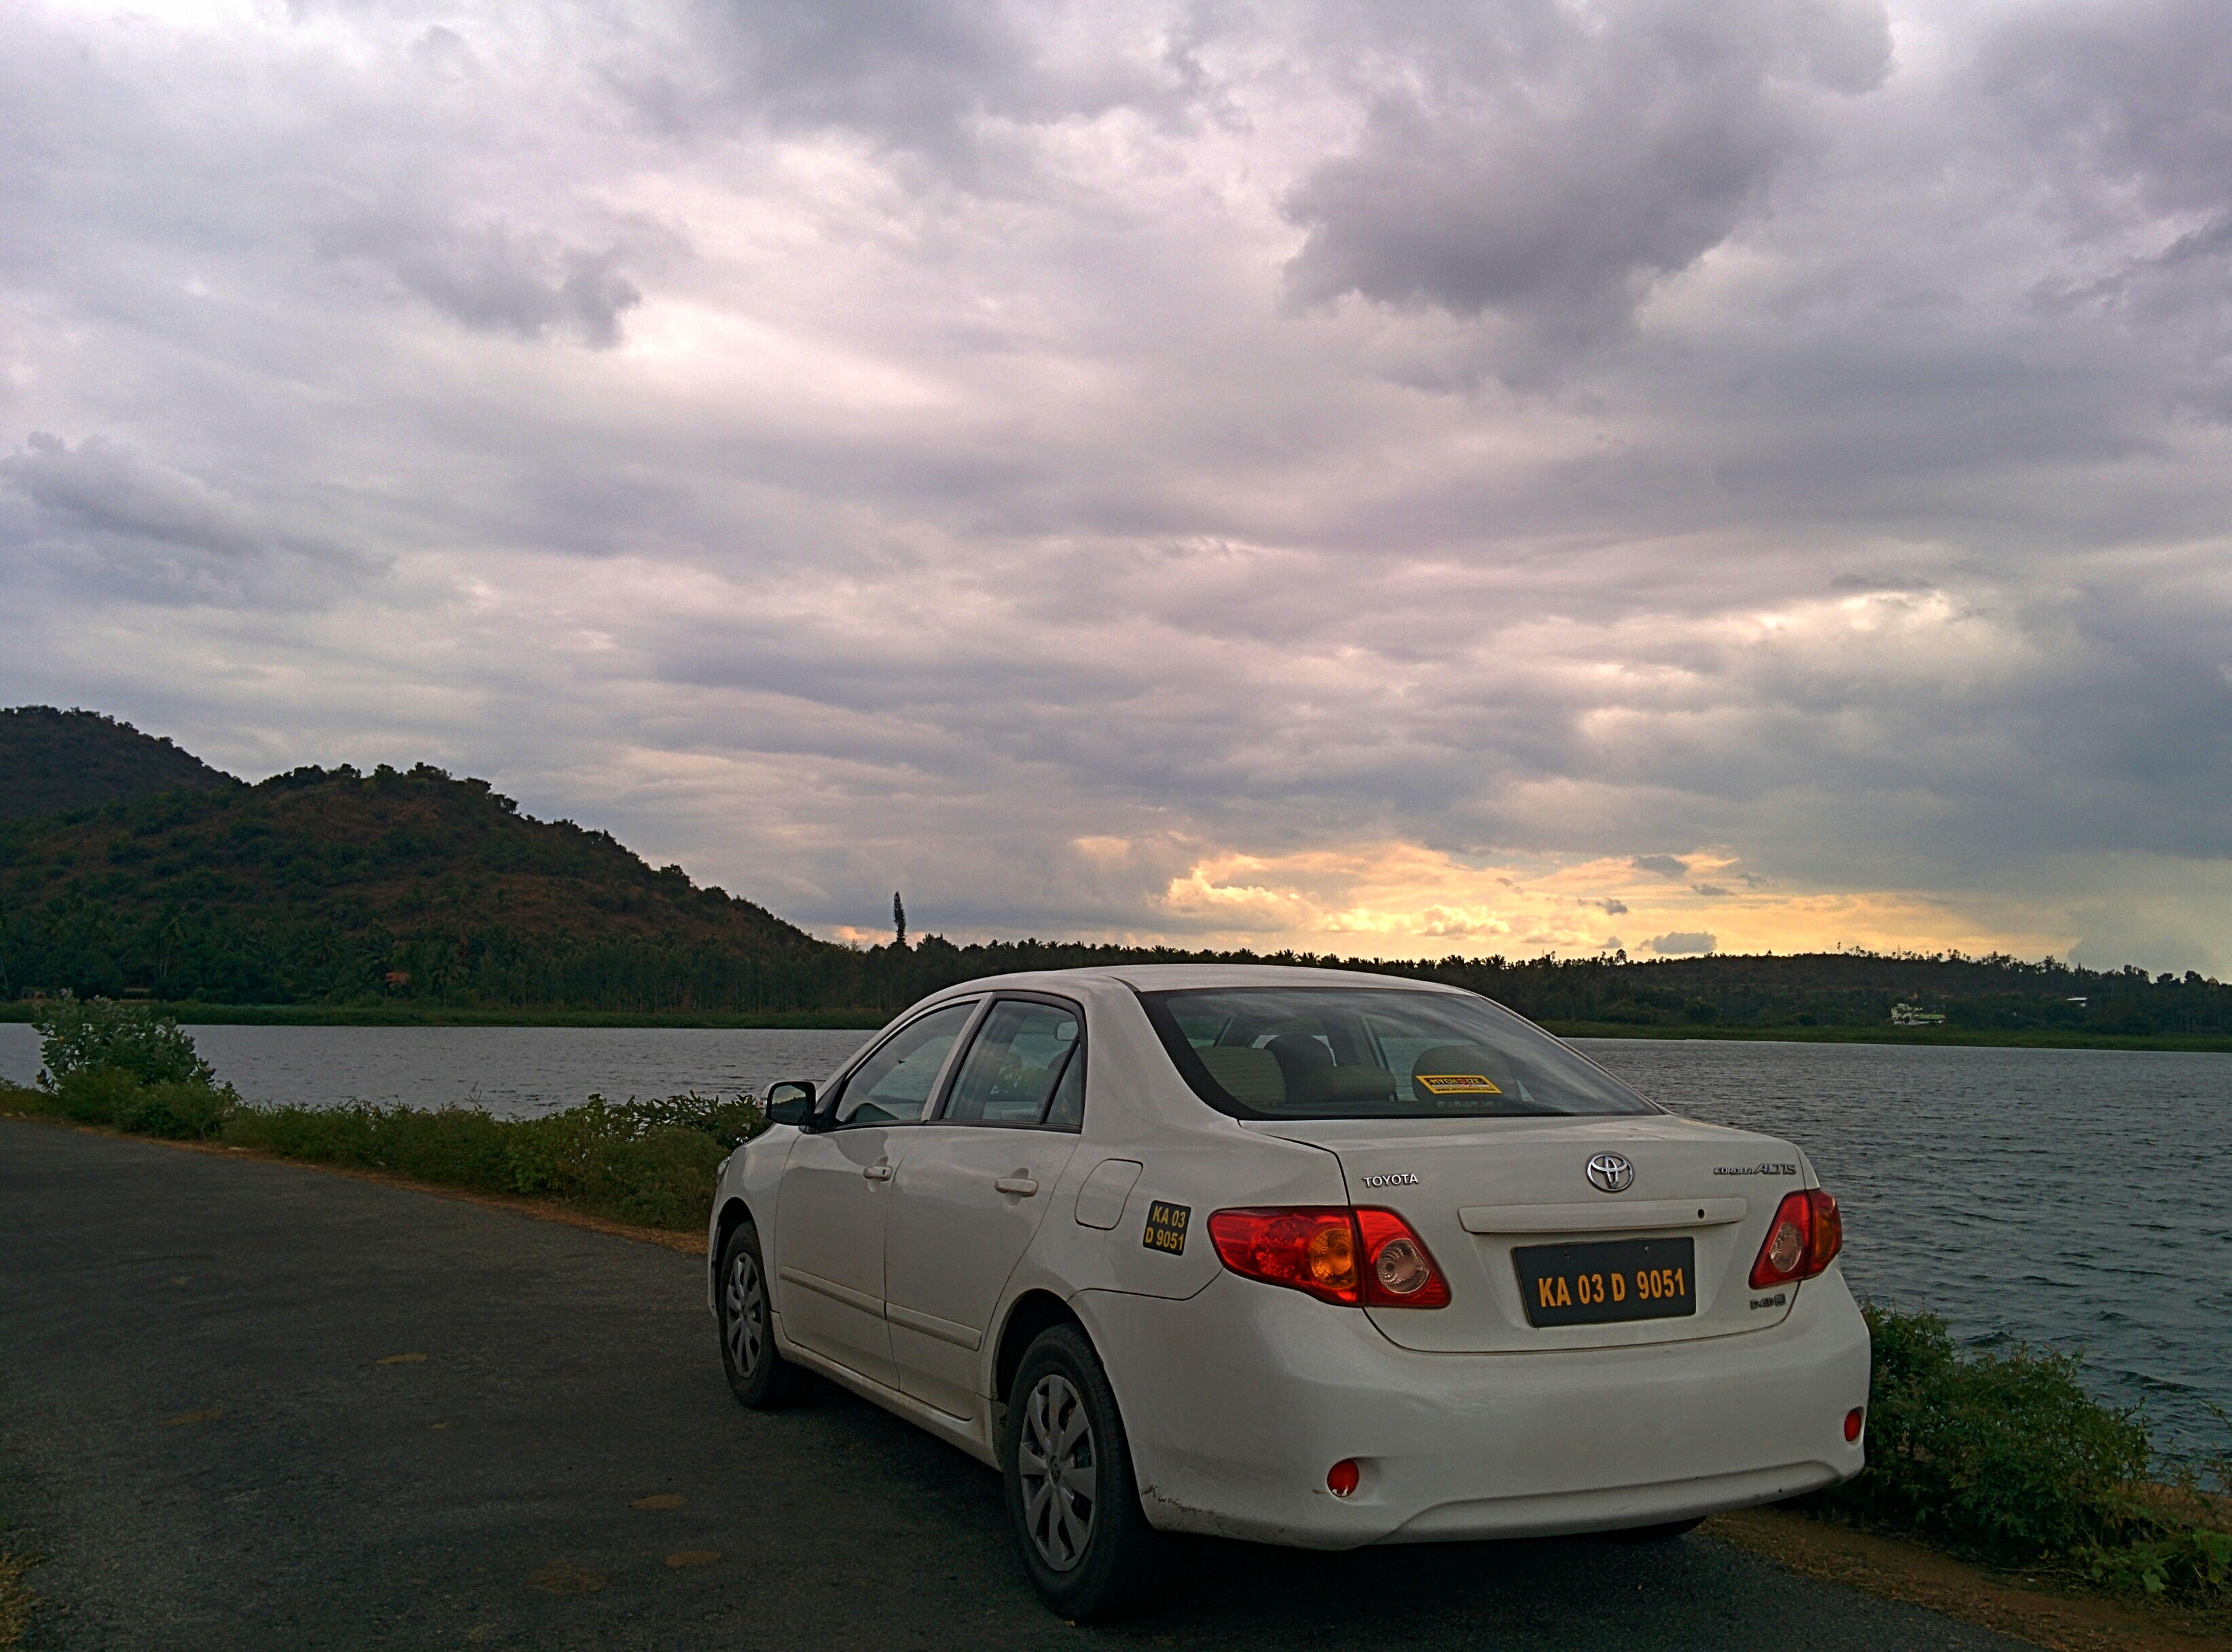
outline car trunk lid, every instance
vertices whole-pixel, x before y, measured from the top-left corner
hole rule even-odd
[[[1339,1158],[1353,1204],[1394,1210],[1425,1242],[1450,1286],[1450,1304],[1437,1310],[1367,1309],[1375,1324],[1395,1344],[1424,1351],[1476,1351],[1631,1345],[1734,1333],[1773,1325],[1788,1313],[1796,1286],[1752,1292],[1749,1273],[1781,1197],[1814,1180],[1798,1150],[1771,1137],[1669,1117],[1522,1118],[1250,1121],[1248,1128],[1325,1148]],[[1530,1324],[1525,1287],[1541,1293],[1544,1269],[1578,1262],[1599,1280],[1626,1269],[1612,1288],[1630,1305],[1610,1312],[1643,1312],[1626,1279],[1672,1266],[1687,1254],[1693,1313],[1580,1324]],[[1617,1155],[1632,1165],[1632,1179],[1617,1193],[1593,1185],[1587,1166],[1600,1155]],[[1555,1304],[1554,1286],[1541,1319],[1573,1318]],[[1620,1246],[1618,1250],[1566,1251],[1572,1246]]]

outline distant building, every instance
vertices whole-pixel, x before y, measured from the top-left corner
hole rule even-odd
[[[1890,1019],[1892,1025],[1898,1027],[1925,1027],[1943,1024],[1945,1018],[1942,1013],[1930,1012],[1911,1003],[1900,1002],[1892,1007]]]

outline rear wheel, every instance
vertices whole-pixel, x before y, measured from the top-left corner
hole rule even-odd
[[[1025,1570],[1043,1602],[1065,1618],[1078,1622],[1126,1616],[1152,1603],[1162,1580],[1166,1545],[1143,1514],[1116,1400],[1095,1352],[1079,1327],[1061,1324],[1041,1332],[1025,1352],[1011,1389],[1002,1460],[1011,1526]]]
[[[812,1390],[814,1374],[786,1360],[776,1348],[772,1330],[771,1301],[756,1227],[747,1220],[732,1232],[723,1250],[717,1277],[717,1299],[721,1357],[730,1385],[739,1403],[753,1409],[774,1409],[795,1403]]]

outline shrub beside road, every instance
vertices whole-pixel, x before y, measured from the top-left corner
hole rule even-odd
[[[2006,1569],[2036,1568],[2042,1560],[2067,1580],[2225,1603],[2232,1597],[2232,1513],[2222,1495],[2232,1490],[2232,1463],[2221,1457],[2211,1467],[2215,1495],[2198,1468],[2183,1465],[2164,1482],[2142,1416],[2101,1404],[2083,1390],[2078,1358],[2022,1345],[1964,1354],[1956,1350],[1943,1318],[1865,1305],[1873,1344],[1866,1470],[1852,1480],[1805,1500],[1811,1509],[1876,1531],[1918,1537],[1957,1555]]]
[[[2076,1358],[2030,1348],[1960,1351],[1942,1318],[1868,1306],[1874,1345],[1867,1469],[1852,1482],[1806,1500],[1812,1513],[1876,1531],[1916,1537],[1958,1556],[2112,1592],[2172,1595],[2213,1610],[2232,1603],[2232,1461],[2212,1464],[2213,1488],[2190,1466],[2164,1480],[2142,1416],[2103,1405],[2084,1391]],[[677,1232],[704,1227],[722,1159],[766,1125],[755,1101],[691,1096],[614,1104],[600,1098],[541,1118],[501,1119],[470,1108],[252,1106],[216,1078],[182,1029],[139,1007],[64,999],[49,1005],[40,1024],[45,1068],[36,1088],[0,1085],[0,1111],[45,1116],[134,1134],[230,1144],[302,1162],[386,1171],[436,1185],[551,1201],[592,1215]]]
[[[685,1095],[647,1101],[611,1102],[601,1097],[542,1118],[504,1119],[467,1107],[250,1105],[201,1061],[184,1029],[136,1006],[64,998],[47,1005],[39,1023],[44,1066],[36,1086],[0,1085],[0,1109],[166,1139],[222,1143],[308,1163],[384,1171],[440,1186],[553,1201],[607,1220],[686,1232],[705,1226],[722,1159],[766,1125],[753,1099]]]

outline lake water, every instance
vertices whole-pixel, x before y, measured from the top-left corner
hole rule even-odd
[[[595,1092],[614,1101],[684,1093],[763,1094],[769,1083],[788,1079],[823,1079],[873,1033],[858,1030],[249,1027],[222,1025],[188,1027],[200,1053],[250,1101],[332,1105],[356,1100],[419,1105],[476,1105],[504,1118],[537,1115],[579,1103]],[[0,1077],[26,1084],[40,1067],[37,1036],[29,1026],[0,1023]]]
[[[1768,1130],[1801,1144],[1846,1212],[1846,1272],[1856,1292],[1890,1304],[1940,1312],[1972,1344],[2013,1338],[2086,1353],[2089,1385],[2113,1403],[2144,1405],[2162,1449],[2188,1458],[2232,1449],[2232,1432],[2208,1408],[2232,1408],[2232,1056],[2188,1053],[1684,1041],[1582,1040],[1586,1053],[1658,1103],[1692,1118]]]
[[[1942,1313],[1972,1344],[2013,1338],[2085,1352],[2093,1390],[2118,1404],[2143,1403],[2164,1450],[2189,1457],[2232,1448],[2232,1434],[2208,1409],[2232,1406],[2232,1058],[2201,1054],[1695,1041],[1581,1040],[1581,1048],[1651,1098],[1680,1114],[1785,1135],[1803,1146],[1846,1212],[1846,1275],[1863,1295]],[[824,1078],[869,1035],[840,1031],[526,1028],[348,1028],[207,1027],[191,1029],[203,1054],[249,1098],[332,1105],[350,1099],[478,1105],[509,1116],[544,1112],[598,1092],[614,1100],[684,1092],[761,1093],[778,1078]],[[38,1067],[36,1038],[27,1026],[0,1024],[0,1076],[27,1082]]]

